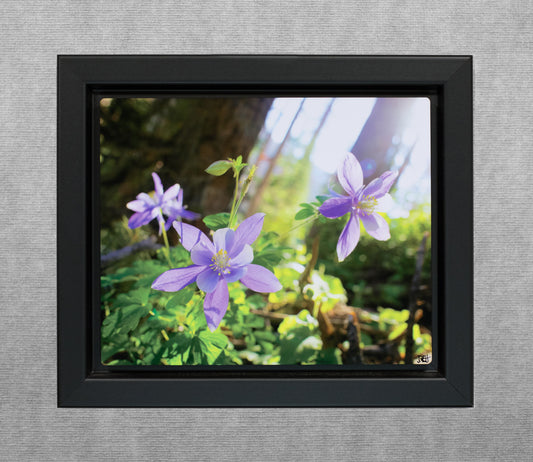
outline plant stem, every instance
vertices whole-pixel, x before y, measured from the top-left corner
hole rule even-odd
[[[239,198],[236,205],[235,213],[235,217],[245,196],[248,190],[255,173],[256,168],[255,164],[250,170],[250,172],[248,176],[245,180],[240,193]]]
[[[319,218],[318,215],[314,215],[309,218],[300,222],[299,224],[293,227],[283,234],[278,236],[275,240],[279,240],[285,237],[294,231],[314,221]]]
[[[174,267],[172,261],[170,257],[170,248],[164,222],[160,222],[160,226],[162,231],[163,238],[165,243],[165,248],[163,249],[168,262],[171,269]]]
[[[239,184],[239,171],[235,171],[235,187],[234,194],[231,211],[230,213],[229,224],[229,228],[233,228],[234,223],[237,210],[236,211],[236,206],[238,194]]]

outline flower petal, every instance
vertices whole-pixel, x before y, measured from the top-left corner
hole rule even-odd
[[[168,202],[174,200],[178,195],[181,190],[179,184],[174,184],[174,185],[170,187],[167,191],[165,191],[162,198],[162,202]]]
[[[192,265],[187,267],[172,269],[163,273],[157,278],[156,278],[152,284],[153,289],[169,292],[177,292],[193,282],[196,278],[205,268],[202,266]]]
[[[363,185],[363,171],[356,157],[351,153],[346,153],[341,163],[338,168],[337,173],[338,181],[346,192],[351,196],[355,196],[358,191]]]
[[[163,202],[161,205],[162,212],[170,218],[171,217],[175,218],[179,216],[179,209],[175,200],[170,200],[166,202]]]
[[[230,256],[231,260],[230,261],[232,267],[236,267],[243,266],[250,264],[253,260],[254,256],[251,246],[246,244],[240,253],[234,257]]]
[[[162,215],[162,211],[160,207],[155,207],[151,209],[151,219],[154,219],[157,218],[159,222],[160,221],[163,219]]]
[[[363,191],[363,195],[368,196],[372,196],[376,198],[379,198],[385,195],[390,189],[396,179],[398,175],[398,171],[387,171],[380,176],[380,177],[375,179],[367,185]]]
[[[378,240],[382,241],[390,239],[390,233],[389,226],[386,220],[380,215],[376,213],[372,213],[374,214],[361,216],[361,219],[364,225],[366,231],[369,235]]]
[[[269,270],[259,265],[253,264],[247,265],[247,272],[245,276],[241,278],[241,283],[252,290],[263,293],[276,292],[282,289],[282,285],[281,284],[274,274]]]
[[[227,310],[229,302],[229,292],[227,284],[225,280],[221,279],[218,283],[214,291],[207,293],[204,302],[204,313],[208,327],[212,332],[217,329]]]
[[[238,227],[235,232],[235,243],[252,244],[258,237],[262,229],[265,215],[264,213],[257,213],[242,221]]]
[[[163,196],[164,192],[163,186],[159,176],[158,177],[157,173],[153,172],[152,177],[154,182],[154,186],[155,192],[159,200],[162,196]]]
[[[199,274],[196,280],[199,289],[207,293],[212,292],[215,288],[221,277],[216,271],[209,267],[205,267],[205,270]]]
[[[138,200],[131,201],[126,204],[126,207],[131,210],[135,212],[143,212],[150,208],[150,205],[145,202],[145,201],[137,199]]]
[[[326,200],[318,209],[321,214],[327,218],[334,219],[345,215],[345,214],[350,212],[351,208],[352,198],[348,196],[338,196]]]
[[[213,245],[209,239],[202,231],[195,227],[191,225],[180,222],[174,222],[173,226],[177,232],[180,237],[181,243],[185,249],[189,251],[197,244],[201,242],[206,246],[211,249],[212,248],[214,255],[215,250]]]
[[[194,264],[206,266],[212,265],[213,261],[212,261],[214,254],[213,249],[205,245],[204,243],[200,242],[191,249],[191,258]]]
[[[146,210],[148,211],[135,213],[129,218],[128,223],[128,225],[130,229],[134,229],[146,224],[147,224],[152,220],[152,216],[151,215],[152,211],[150,210]]]
[[[230,273],[226,274],[223,275],[224,279],[229,283],[235,282],[241,279],[247,272],[247,266],[243,266],[241,267],[237,267],[233,268],[233,266],[230,270]]]
[[[350,217],[339,238],[337,245],[337,253],[339,262],[342,262],[346,257],[352,253],[356,246],[358,242],[360,235],[360,229],[359,222],[358,218],[356,214],[352,213]]]
[[[176,218],[172,216],[170,217],[169,217],[165,223],[165,231],[168,231],[172,225],[172,224],[175,219]]]
[[[197,219],[200,218],[201,215],[199,213],[193,212],[189,210],[185,209],[181,209],[180,211],[179,209],[178,215],[187,220],[192,221]]]
[[[234,241],[235,231],[229,228],[223,228],[216,231],[213,236],[213,240],[215,247],[216,251],[223,250],[229,251],[232,247]]]
[[[152,198],[148,194],[143,192],[144,193],[139,193],[136,197],[137,200],[140,200],[151,206],[155,206],[156,204]]]
[[[183,190],[184,189],[180,188],[179,192],[178,192],[176,200],[177,200],[178,209],[179,208],[181,208],[183,204]]]
[[[163,217],[161,208],[159,207],[154,207],[151,212],[151,219],[157,219],[159,226],[159,235],[163,234],[162,233],[162,229],[165,225],[165,221]]]

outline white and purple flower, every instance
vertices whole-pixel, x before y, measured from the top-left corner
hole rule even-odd
[[[259,265],[253,264],[253,251],[250,245],[256,240],[260,233],[263,225],[264,214],[258,213],[244,220],[235,231],[229,228],[225,228],[215,231],[212,242],[203,232],[193,226],[177,221],[174,226],[180,237],[182,245],[191,253],[191,258],[194,264],[188,267],[172,269],[160,275],[152,284],[152,288],[167,292],[177,292],[195,281],[199,288],[206,293],[204,304],[204,313],[209,328],[212,332],[217,329],[227,310],[229,299],[228,283],[239,281],[250,289],[260,293],[276,292],[282,288],[281,284],[271,271]]]
[[[135,212],[130,218],[128,222],[128,226],[133,229],[149,223],[152,219],[157,219],[159,226],[159,234],[161,234],[163,223],[166,231],[168,230],[175,219],[181,217],[190,220],[196,219],[199,214],[186,210],[183,205],[183,192],[179,184],[175,184],[166,191],[164,191],[161,181],[158,175],[154,172],[152,174],[155,190],[155,197],[153,198],[144,192],[137,195],[136,200],[130,202],[125,206]],[[168,217],[165,224],[164,215]]]
[[[350,213],[350,217],[339,238],[337,245],[337,254],[340,262],[353,252],[359,240],[360,234],[360,220],[362,221],[368,234],[378,240],[384,241],[390,239],[390,232],[388,224],[384,218],[378,213],[380,204],[385,199],[389,197],[388,192],[397,177],[397,172],[388,171],[372,181],[365,187],[363,183],[363,171],[355,156],[351,153],[347,153],[340,164],[337,170],[338,181],[348,195],[337,195],[325,201],[318,209],[321,214],[327,218],[333,219],[338,218]]]

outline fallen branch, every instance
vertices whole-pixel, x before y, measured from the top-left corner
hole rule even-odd
[[[290,316],[289,314],[280,313],[276,313],[268,311],[252,309],[250,309],[250,313],[266,318],[274,320],[280,320],[280,321]]]
[[[156,243],[156,239],[154,236],[150,236],[150,237],[142,241],[108,253],[108,254],[101,256],[101,266],[104,267],[108,266],[114,262],[122,259],[136,252],[143,250],[156,250],[162,247],[162,245]]]

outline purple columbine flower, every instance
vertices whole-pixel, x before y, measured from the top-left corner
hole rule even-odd
[[[377,213],[379,205],[381,199],[386,197],[398,174],[397,172],[387,171],[366,186],[363,185],[363,172],[359,163],[353,154],[347,153],[337,169],[337,175],[339,183],[348,195],[339,195],[326,200],[318,209],[321,214],[327,218],[335,219],[350,213],[350,217],[339,238],[337,245],[337,254],[340,262],[353,252],[358,242],[360,235],[360,220],[362,221],[368,234],[378,240],[388,240],[390,236],[389,226],[385,219]]]
[[[168,218],[165,224],[165,230],[169,229],[172,223],[177,217],[181,217],[191,221],[200,215],[187,210],[183,206],[183,191],[178,184],[173,185],[165,192],[158,174],[152,173],[155,189],[155,197],[153,198],[144,192],[137,195],[136,200],[130,202],[125,206],[135,212],[130,218],[128,222],[128,226],[133,229],[149,223],[151,221],[156,218],[159,224],[159,235],[162,231],[162,225],[165,221],[162,215],[166,215]]]
[[[212,332],[217,329],[227,310],[229,299],[228,283],[239,281],[250,289],[260,293],[276,292],[282,288],[281,284],[273,273],[260,265],[252,264],[253,258],[253,251],[250,245],[256,240],[259,235],[263,225],[264,214],[258,213],[244,220],[235,231],[229,228],[219,229],[214,233],[213,242],[201,231],[193,226],[180,222],[174,223],[174,227],[180,236],[182,245],[191,253],[191,258],[194,264],[188,267],[172,269],[160,275],[152,284],[152,288],[167,292],[176,292],[196,281],[199,288],[206,293],[204,304],[204,313],[209,328]]]

